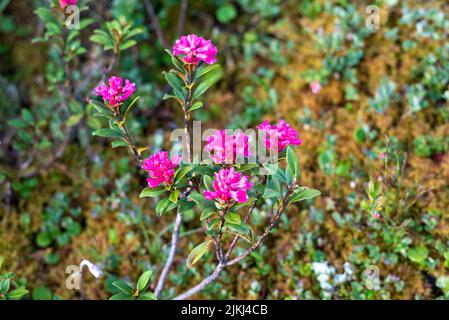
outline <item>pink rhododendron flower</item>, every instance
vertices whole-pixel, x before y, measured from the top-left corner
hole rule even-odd
[[[313,94],[318,94],[321,90],[321,85],[319,81],[312,81],[314,82],[310,83],[310,88]]]
[[[179,56],[183,56],[184,62],[198,64],[198,62],[203,61],[208,64],[212,64],[216,62],[217,49],[210,40],[205,40],[204,38],[196,36],[195,34],[191,34],[186,36],[181,36],[181,39],[176,40],[175,44],[173,48],[173,54]]]
[[[159,186],[160,184],[171,185],[173,182],[175,172],[175,168],[180,162],[181,158],[179,156],[173,157],[171,160],[168,156],[168,152],[164,151],[160,151],[154,154],[149,158],[144,160],[142,167],[144,170],[148,172],[149,176],[147,180],[149,186],[153,188]]]
[[[133,83],[126,78],[123,85],[123,79],[115,76],[111,76],[108,81],[109,87],[104,83],[97,87],[95,89],[97,96],[100,96],[112,106],[114,107],[119,104],[125,101],[135,92],[136,88],[135,83]]]
[[[276,146],[272,144],[277,144],[277,151],[280,152],[285,148],[290,145],[301,145],[302,140],[298,138],[298,132],[291,127],[288,123],[281,119],[276,125],[270,125],[266,119],[264,122],[260,124],[257,128],[265,133],[265,145],[268,149],[272,149],[276,147]]]
[[[226,163],[227,164],[235,164],[237,156],[246,157],[250,157],[249,146],[248,142],[250,138],[241,131],[231,135],[231,131],[223,130],[217,130],[213,135],[209,137],[205,146],[205,149],[211,153],[211,158],[215,163],[220,164]]]
[[[67,6],[70,5],[76,5],[78,0],[59,0],[60,7],[63,9]]]
[[[248,177],[241,174],[242,173],[235,172],[235,169],[232,167],[228,169],[222,169],[214,174],[215,179],[213,183],[214,191],[207,190],[203,192],[204,197],[209,200],[217,200],[222,203],[227,203],[235,201],[241,203],[248,201],[248,196],[247,191],[252,187],[252,183],[248,182]]]

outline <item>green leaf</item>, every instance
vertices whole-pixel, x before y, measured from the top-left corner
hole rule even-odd
[[[251,206],[256,199],[255,197],[250,197],[247,202],[241,203],[237,203],[233,206],[233,210],[237,210],[239,209],[247,206]]]
[[[197,87],[194,92],[193,96],[193,100],[197,99],[198,98],[203,94],[215,83],[222,77],[223,73],[221,67],[213,70],[206,75],[205,75],[203,80]]]
[[[180,71],[184,72],[184,63],[178,58],[172,54],[170,50],[166,49],[164,50],[170,55],[173,65]]]
[[[125,50],[132,47],[133,46],[137,44],[137,41],[132,39],[132,40],[125,41],[125,42],[120,45],[120,50]]]
[[[122,109],[122,113],[123,121],[126,121],[126,118],[128,114],[130,111],[140,98],[140,96],[137,97],[129,104],[128,105],[123,111]]]
[[[189,109],[189,113],[190,112],[192,111],[200,108],[203,107],[203,103],[200,101],[195,102]]]
[[[178,200],[178,203],[180,212],[186,213],[187,212],[192,211],[192,209],[196,207],[196,204],[192,201],[188,201],[187,199],[183,198],[182,198]]]
[[[33,124],[34,122],[34,117],[32,113],[27,109],[22,109],[22,110],[21,114],[23,119],[28,123],[26,124]]]
[[[126,141],[122,140],[115,140],[111,142],[111,144],[113,148],[122,147],[128,147],[128,143],[127,145]]]
[[[181,79],[173,72],[166,72],[165,75],[165,77],[170,86],[174,89],[181,90],[184,85]]]
[[[263,195],[263,198],[267,199],[270,198],[277,198],[281,197],[281,190],[280,185],[278,180],[274,179],[274,176],[268,176]]]
[[[153,188],[149,187],[147,187],[140,193],[139,198],[150,197],[155,197],[159,196],[163,194],[167,191],[164,187],[157,187]]]
[[[180,191],[179,190],[175,190],[170,194],[169,199],[170,201],[174,203],[177,203],[180,193]]]
[[[235,7],[231,4],[229,3],[223,5],[218,8],[216,14],[217,20],[221,23],[226,24],[228,23],[237,17],[237,11]]]
[[[287,149],[287,162],[288,166],[287,169],[293,178],[292,182],[297,180],[299,177],[300,171],[300,167],[298,158],[296,154],[293,149],[289,146]]]
[[[126,283],[123,281],[119,280],[112,283],[112,285],[119,290],[119,292],[126,294],[128,294],[132,295],[133,291],[131,287]]]
[[[192,192],[191,192],[188,198],[192,200],[199,206],[202,208],[216,208],[214,202],[209,200],[206,200],[203,196],[203,195],[195,191],[194,191]]]
[[[108,138],[123,138],[123,136],[121,132],[117,130],[108,128],[102,128],[97,130],[92,133],[93,136],[98,136]]]
[[[212,241],[213,240],[208,240],[196,246],[190,253],[187,259],[186,264],[188,268],[190,268],[209,250],[209,246]]]
[[[91,105],[98,111],[96,112],[102,113],[106,113],[110,114],[110,111],[108,107],[106,106],[101,102],[96,100],[90,99],[89,101],[89,105]]]
[[[112,296],[111,296],[109,300],[133,300],[135,299],[132,294],[118,293],[117,293]]]
[[[288,183],[288,180],[285,174],[284,175],[284,170],[276,163],[266,163],[262,165],[264,166],[264,167],[267,171],[271,177],[277,181],[284,183]]]
[[[154,294],[155,293],[150,292],[146,292],[142,294],[141,293],[138,297],[138,300],[157,300]]]
[[[12,127],[19,129],[22,129],[27,127],[28,125],[23,119],[19,118],[15,119],[13,119],[8,121],[8,124]]]
[[[418,247],[412,248],[407,251],[407,255],[410,260],[414,262],[419,264],[423,263],[428,256],[429,253],[427,248],[425,247],[422,246]]]
[[[233,231],[238,233],[249,234],[251,231],[250,227],[246,224],[242,223],[238,224],[234,224],[228,222],[224,225]]]
[[[34,11],[38,16],[45,24],[49,23],[58,24],[58,22],[57,20],[50,9],[44,7],[40,7]]]
[[[225,221],[231,224],[241,225],[241,219],[240,215],[236,212],[228,212],[224,217]]]
[[[0,270],[1,270],[4,259],[4,257],[2,256],[0,256]]]
[[[174,178],[175,182],[177,182],[181,181],[183,177],[190,172],[193,168],[192,166],[188,165],[183,167],[178,168],[176,172],[175,173]]]
[[[208,208],[206,209],[201,213],[200,220],[203,221],[207,219],[208,218],[209,218],[215,214],[216,214],[216,209],[214,208]]]
[[[243,164],[237,169],[235,170],[238,172],[244,172],[252,169],[260,167],[259,166],[259,164]]]
[[[27,294],[28,294],[29,291],[27,289],[23,288],[18,288],[12,291],[7,294],[8,299],[14,300],[18,300],[20,299]]]
[[[7,293],[9,291],[11,280],[10,278],[7,278],[0,281],[0,292]]]
[[[196,74],[195,78],[197,79],[216,69],[221,67],[220,66],[220,65],[216,63],[215,64],[209,65],[204,65],[199,68]]]
[[[46,232],[42,232],[40,233],[39,233],[36,239],[36,243],[39,247],[43,248],[47,247],[51,244],[52,240],[50,235]]]
[[[137,284],[137,288],[138,292],[142,292],[145,290],[149,283],[149,281],[153,273],[153,271],[151,270],[146,270],[139,278]]]
[[[203,181],[208,191],[209,190],[214,190],[213,182],[215,181],[210,177],[211,176],[206,175],[203,177]]]
[[[160,200],[155,209],[157,215],[159,215],[159,216],[177,207],[177,204],[170,201],[169,198],[165,198],[161,200]]]
[[[103,46],[113,46],[113,41],[108,33],[103,30],[99,29],[95,29],[97,30],[94,30],[94,34],[90,36],[89,40],[95,43],[99,44]]]
[[[80,113],[82,114],[78,114],[72,115],[67,119],[66,124],[67,126],[72,127],[76,125],[80,122],[84,115],[84,114]]]
[[[320,195],[321,193],[319,190],[307,188],[301,188],[296,192],[294,193],[290,200],[291,203],[297,202],[305,200],[314,198]]]

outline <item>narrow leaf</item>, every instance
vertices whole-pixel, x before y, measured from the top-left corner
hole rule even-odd
[[[313,189],[305,188],[307,189],[303,189],[295,193],[294,194],[290,200],[291,203],[302,201],[307,199],[311,199],[316,197],[320,195],[322,193],[318,190]]]
[[[154,187],[156,188],[147,187],[140,193],[139,198],[150,197],[156,197],[161,195],[165,193],[166,191],[167,190],[163,187]]]
[[[146,270],[139,278],[137,284],[137,288],[138,292],[143,292],[146,288],[153,273],[153,271],[151,270]]]
[[[209,250],[209,246],[212,241],[213,240],[208,240],[204,242],[195,247],[190,253],[187,259],[187,260],[186,264],[188,268],[190,268]]]

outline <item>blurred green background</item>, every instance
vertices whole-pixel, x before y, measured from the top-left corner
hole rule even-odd
[[[2,271],[14,271],[13,287],[27,287],[29,299],[80,299],[80,292],[65,288],[66,266],[78,264],[84,257],[101,265],[107,275],[99,281],[87,276],[83,295],[90,300],[109,298],[112,282],[119,278],[135,281],[144,269],[161,270],[168,249],[172,216],[156,217],[153,202],[137,199],[146,179],[125,148],[113,150],[107,140],[91,137],[91,132],[102,125],[85,101],[110,65],[112,73],[135,81],[141,98],[129,124],[138,144],[152,151],[170,147],[169,132],[182,124],[182,113],[173,102],[161,100],[168,89],[161,72],[170,67],[170,57],[163,52],[182,34],[195,33],[213,41],[218,48],[218,59],[224,70],[224,78],[205,95],[205,107],[195,113],[195,119],[203,121],[203,128],[252,128],[264,120],[286,119],[299,132],[304,144],[299,148],[302,184],[321,190],[322,196],[308,203],[290,207],[276,231],[263,245],[239,266],[228,268],[222,278],[194,298],[241,299],[439,299],[449,298],[449,9],[447,1],[244,0],[222,1],[139,0],[79,1],[87,7],[80,15],[86,26],[68,42],[61,44],[58,36],[43,40],[49,29],[36,14],[36,8],[51,8],[55,1],[0,1],[0,256],[4,257]],[[212,254],[190,269],[184,267],[187,253],[204,238],[197,213],[187,214],[175,263],[163,299],[190,287],[214,270]],[[142,31],[134,37],[136,43],[121,51],[114,64],[112,51],[104,51],[91,37],[94,31],[113,19]],[[379,28],[368,28],[366,23],[373,11],[366,11],[369,4],[378,8]],[[254,227],[262,229],[268,211],[261,207],[253,216]],[[379,287],[367,287],[368,270],[379,270]],[[314,94],[309,84],[319,82],[322,89]]]

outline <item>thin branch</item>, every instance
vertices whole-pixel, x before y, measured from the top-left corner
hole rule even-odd
[[[201,291],[209,284],[218,278],[220,274],[223,270],[225,266],[225,265],[219,263],[213,273],[207,277],[197,285],[193,287],[187,291],[179,295],[172,300],[182,300],[186,299],[195,294]]]
[[[234,259],[230,261],[226,262],[226,266],[230,266],[241,261],[259,247],[261,243],[262,243],[264,239],[271,231],[274,228],[278,221],[283,211],[283,209],[278,211],[276,215],[271,222],[264,232],[255,243],[241,254],[241,255]]]
[[[171,248],[169,254],[169,256],[166,262],[159,279],[154,292],[157,299],[164,287],[167,276],[173,263],[176,249],[179,239],[179,232],[180,226],[182,222],[182,213],[180,210],[179,206],[175,222],[173,231]],[[191,95],[192,97],[191,89],[189,89],[189,94],[185,101],[185,106],[183,106],[184,114],[184,129],[186,137],[186,141],[190,141],[189,136],[189,130],[188,130],[190,123],[188,109],[191,103]],[[192,186],[192,182],[190,181],[190,185],[185,192],[181,193],[182,198],[186,197],[190,194]],[[190,164],[191,160],[190,147],[190,142],[189,142],[187,148],[187,155],[188,161]],[[190,77],[189,81],[192,79]]]
[[[132,137],[127,128],[125,124],[122,124],[124,125],[120,127],[125,136],[127,140],[127,143],[130,149],[138,162],[141,163],[142,161],[141,155],[140,154],[136,146]],[[121,121],[121,118],[118,120]]]
[[[234,238],[225,256],[225,260],[226,262],[229,258],[239,239],[240,239],[240,235],[238,233]],[[254,210],[257,202],[259,198],[256,198],[253,202],[252,206],[251,207],[248,212],[243,221],[244,223],[248,223],[247,222],[252,214],[252,213]]]
[[[169,255],[160,276],[154,292],[157,299],[164,287],[168,274],[173,263],[176,250],[179,238],[179,232],[182,221],[182,213],[179,208],[178,208],[172,236],[172,240]]]
[[[179,295],[172,300],[184,300],[197,293],[204,289],[208,284],[217,279],[225,267],[232,265],[239,262],[260,246],[264,239],[272,230],[278,221],[283,212],[284,212],[287,205],[287,200],[291,194],[293,187],[292,185],[288,190],[285,196],[284,196],[275,216],[270,224],[256,242],[242,254],[236,258],[228,262],[226,259],[228,258],[236,244],[239,237],[235,237],[224,259],[224,262],[219,262],[214,272],[194,287]],[[253,204],[248,214],[245,218],[245,220],[248,220],[255,206],[256,200]]]
[[[149,16],[150,16],[151,24],[154,30],[159,41],[164,48],[167,48],[168,46],[161,28],[160,23],[158,17],[157,17],[153,6],[150,0],[144,0],[143,2],[146,10]]]

